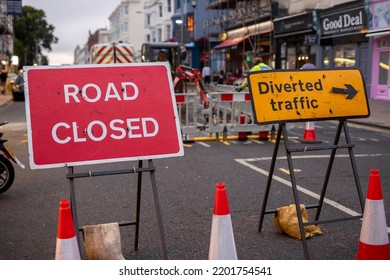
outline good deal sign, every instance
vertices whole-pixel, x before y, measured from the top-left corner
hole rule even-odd
[[[160,158],[183,155],[183,148],[169,67],[163,63],[130,64],[53,67],[25,67],[27,121],[29,142],[30,165],[32,169],[80,165],[98,163]]]

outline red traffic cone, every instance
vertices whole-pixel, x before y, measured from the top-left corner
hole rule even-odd
[[[306,122],[304,134],[303,138],[300,141],[300,142],[305,143],[321,143],[321,141],[317,140],[316,137],[314,122]]]
[[[58,218],[58,225],[57,236],[56,249],[55,260],[79,260],[81,259],[77,241],[75,231],[69,200],[61,200],[60,203]]]
[[[216,188],[214,206],[214,210],[212,224],[210,243],[209,252],[209,260],[237,260],[237,256],[233,232],[227,196],[225,185],[222,181],[216,184]]]
[[[379,170],[372,168],[369,181],[365,207],[363,217],[363,221],[361,230],[360,241],[357,254],[356,259],[361,260],[390,260],[390,249],[383,199]]]

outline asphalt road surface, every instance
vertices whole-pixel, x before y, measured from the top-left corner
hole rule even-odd
[[[225,182],[238,257],[242,260],[304,260],[302,241],[278,233],[273,222],[273,215],[265,215],[262,231],[258,232],[259,215],[263,200],[274,143],[250,140],[246,141],[212,142],[197,142],[186,146],[183,157],[153,160],[156,170],[156,180],[163,223],[168,259],[175,260],[204,260],[208,258],[215,189],[216,182]],[[2,117],[11,123],[1,129],[9,145],[27,168],[23,170],[15,166],[16,172],[15,182],[9,191],[0,196],[0,260],[54,260],[59,200],[69,198],[69,182],[66,178],[68,170],[64,168],[33,170],[29,168],[27,138],[23,102],[16,102],[1,110]],[[133,174],[76,179],[75,184],[79,226],[134,220],[135,210],[137,176]],[[375,130],[349,125],[351,137],[355,145],[354,151],[360,183],[365,196],[371,168],[380,169],[387,222],[390,221],[390,195],[389,180],[390,162],[389,131]],[[145,173],[142,181],[141,224],[138,250],[134,251],[134,226],[121,227],[121,238],[123,254],[126,259],[141,260],[154,260],[162,258],[150,175]],[[360,219],[321,225],[323,234],[307,240],[311,260],[355,260],[361,228]],[[361,212],[347,150],[340,150],[335,160],[321,218],[326,219],[345,217]],[[323,183],[330,151],[298,153],[293,161],[301,203],[308,205],[316,202]],[[294,203],[284,149],[282,144],[276,165],[268,204],[271,209]],[[324,143],[332,143],[337,123],[324,121],[316,123],[316,137]],[[76,172],[115,170],[136,167],[138,162],[127,162],[85,166],[75,168]],[[289,131],[290,140],[298,144],[303,132],[303,124]],[[308,210],[310,219],[314,216],[312,210]],[[81,257],[86,258],[83,249]]]

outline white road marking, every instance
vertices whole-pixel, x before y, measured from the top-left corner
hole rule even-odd
[[[264,157],[260,158],[235,159],[235,161],[257,172],[262,174],[267,177],[269,176],[269,172],[253,165],[249,162],[262,161],[267,161],[272,159],[272,157]],[[345,206],[344,206],[337,202],[327,198],[325,198],[323,202],[347,214],[352,216],[356,216],[361,214]],[[320,199],[320,195],[305,188],[297,185],[297,190],[307,195],[316,199]],[[307,155],[305,156],[296,156],[292,159],[304,158],[309,159],[322,158],[326,158],[330,155]],[[280,177],[274,174],[273,179],[291,188],[291,182]],[[385,156],[389,156],[382,154],[359,154],[353,156],[358,157],[370,157]],[[336,155],[336,157],[349,157],[349,155]],[[282,157],[277,157],[277,159],[288,159],[284,156]],[[390,232],[390,227],[386,227],[389,234]]]

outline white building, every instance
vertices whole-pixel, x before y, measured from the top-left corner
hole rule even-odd
[[[132,44],[135,50],[137,51],[141,49],[141,46],[144,41],[144,14],[143,9],[144,5],[144,1],[138,0],[122,0],[121,2],[109,17],[110,26],[109,29],[109,38],[110,42],[120,42]]]
[[[4,0],[0,0],[0,58],[1,64],[3,64],[7,64],[11,54],[13,53],[13,21],[12,19],[13,17],[7,14],[7,1]]]
[[[143,8],[144,12],[145,27],[144,36],[144,42],[163,42],[168,40],[172,38],[172,22],[171,18],[174,13],[175,9],[174,4],[175,0],[146,0]]]

